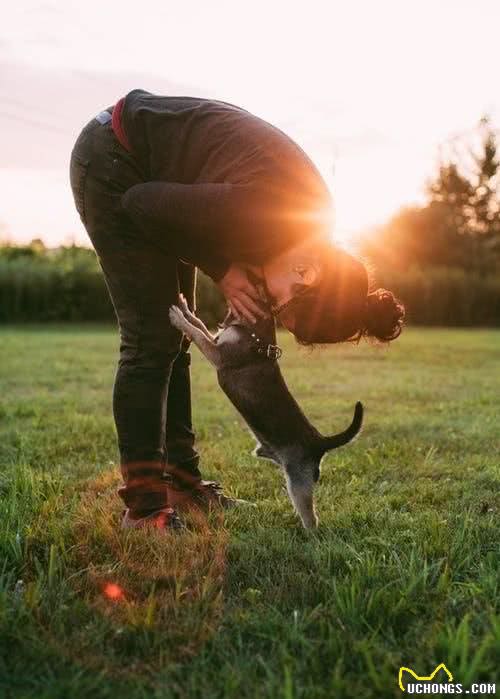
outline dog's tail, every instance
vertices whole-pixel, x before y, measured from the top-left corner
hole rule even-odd
[[[332,436],[324,437],[321,441],[321,447],[323,453],[342,446],[348,443],[356,437],[361,430],[363,419],[363,407],[362,403],[358,401],[355,406],[353,419],[349,427],[344,431]]]

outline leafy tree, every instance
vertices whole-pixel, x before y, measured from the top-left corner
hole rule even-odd
[[[427,203],[422,207],[410,207],[402,209],[364,245],[364,253],[373,260],[379,269],[405,269],[413,266],[422,267],[458,267],[479,273],[489,273],[500,269],[500,160],[496,134],[491,125],[489,119],[484,117],[472,134],[455,139],[446,157],[442,157],[437,173],[426,185]]]
[[[428,183],[427,190],[431,205],[440,205],[443,218],[442,225],[449,227],[456,234],[455,244],[461,247],[466,265],[480,272],[494,269],[499,265],[500,243],[500,161],[498,151],[497,137],[488,117],[483,117],[471,138],[460,137],[449,157],[441,163],[436,177]]]

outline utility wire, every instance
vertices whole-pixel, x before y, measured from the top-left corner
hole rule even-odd
[[[17,121],[21,121],[32,126],[49,131],[55,132],[67,135],[69,135],[72,133],[70,130],[62,128],[59,126],[52,125],[21,115],[10,112],[4,111],[0,111],[0,118],[6,118],[11,119]]]

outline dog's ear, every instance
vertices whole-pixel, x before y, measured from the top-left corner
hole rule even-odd
[[[253,455],[259,458],[266,459],[270,460],[276,463],[278,463],[273,453],[269,448],[264,445],[259,444],[253,452]]]

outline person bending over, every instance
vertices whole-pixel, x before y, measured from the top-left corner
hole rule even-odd
[[[79,135],[71,155],[70,178],[76,207],[99,259],[120,328],[119,357],[113,391],[113,406],[124,485],[118,491],[126,506],[122,526],[154,525],[160,528],[178,527],[179,521],[170,503],[229,506],[237,502],[223,493],[219,483],[203,481],[192,427],[189,342],[169,323],[168,310],[182,292],[194,311],[196,267],[210,276],[222,291],[233,314],[251,323],[270,312],[257,290],[257,280],[265,290],[272,312],[300,343],[336,343],[368,336],[387,343],[401,333],[405,309],[390,291],[379,289],[370,293],[366,266],[330,242],[331,197],[323,179],[307,155],[285,133],[241,108],[221,101],[191,97],[158,96],[137,88],[91,120]]]

